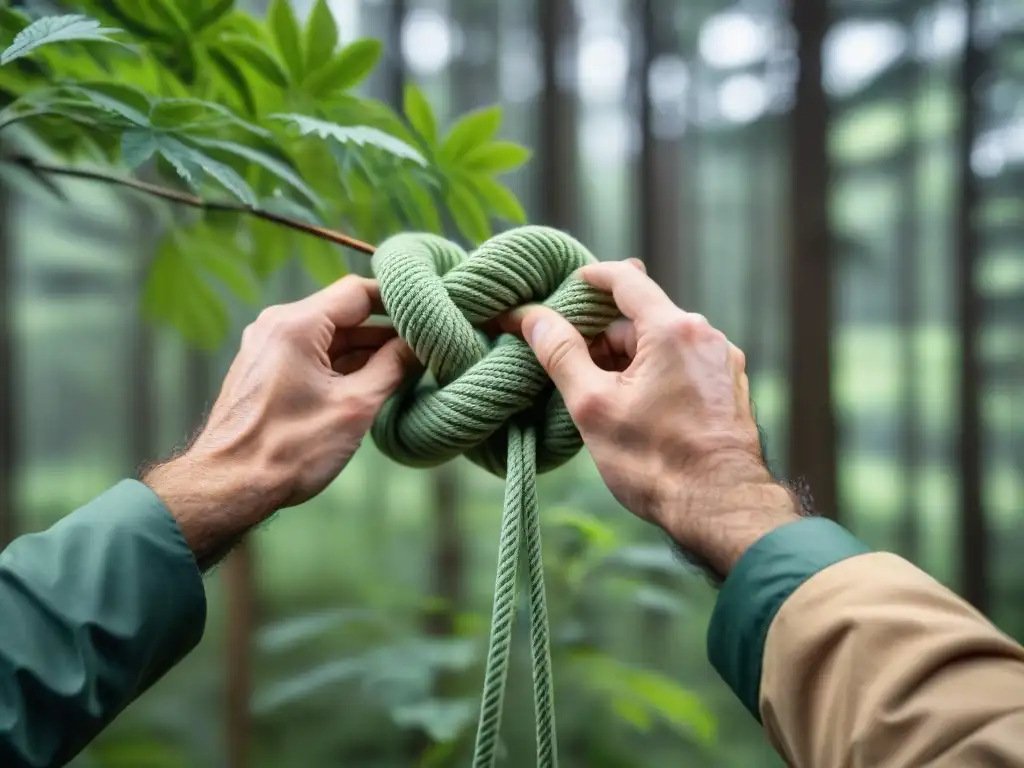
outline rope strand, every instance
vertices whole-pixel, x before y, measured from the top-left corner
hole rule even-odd
[[[499,752],[501,720],[509,667],[520,558],[525,556],[527,566],[538,768],[558,768],[549,624],[542,559],[541,529],[536,486],[537,474],[560,466],[579,451],[583,443],[566,407],[531,350],[522,340],[507,334],[491,345],[476,327],[519,305],[540,301],[566,317],[584,336],[593,337],[619,315],[612,298],[573,276],[576,269],[597,260],[576,240],[557,230],[540,227],[521,227],[490,239],[469,256],[455,244],[430,234],[400,234],[378,247],[372,262],[384,305],[399,335],[408,342],[425,368],[406,381],[380,412],[370,433],[380,449],[392,459],[411,466],[432,467],[462,455],[506,480],[491,627],[482,699],[472,768],[493,768]]]

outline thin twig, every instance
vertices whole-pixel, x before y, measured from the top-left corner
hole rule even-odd
[[[229,212],[249,215],[370,255],[375,252],[375,246],[339,232],[241,203],[207,200],[194,195],[131,178],[118,176],[100,171],[50,164],[25,155],[11,155],[1,158],[5,161],[39,172],[106,183],[125,187],[176,203],[208,211]]]

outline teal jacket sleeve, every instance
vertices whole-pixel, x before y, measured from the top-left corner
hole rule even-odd
[[[739,560],[726,580],[716,603],[708,631],[708,654],[710,662],[751,713],[760,721],[759,702],[764,647],[770,626],[785,601],[803,584],[819,572],[843,560],[869,552],[869,548],[840,526],[824,518],[806,518],[778,528],[757,541]]]
[[[129,704],[197,645],[205,627],[206,599],[201,574],[175,520],[151,490],[137,481],[123,481],[44,532],[21,536],[0,553],[0,765],[10,768],[47,768],[66,764]]]

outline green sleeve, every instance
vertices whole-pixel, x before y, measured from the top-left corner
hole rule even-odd
[[[870,549],[842,527],[824,518],[807,518],[783,526],[762,537],[738,561],[724,584],[713,612],[708,634],[708,655],[711,663],[752,714],[760,721],[759,699],[764,647],[771,623],[786,600],[804,583],[819,572],[845,559],[866,553]]]
[[[39,768],[64,765],[79,752],[132,701],[199,644],[205,625],[206,601],[201,575],[175,520],[152,491],[137,481],[123,481],[44,532],[22,536],[0,553],[0,765],[11,768]]]

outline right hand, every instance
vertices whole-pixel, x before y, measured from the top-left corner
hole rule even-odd
[[[796,518],[793,496],[774,481],[762,458],[758,428],[753,414],[743,354],[702,316],[680,310],[644,272],[639,262],[609,262],[584,267],[578,275],[593,286],[612,294],[623,316],[591,345],[562,317],[548,308],[531,306],[518,312],[522,335],[557,386],[607,486],[621,504],[641,518],[654,523],[724,576],[741,553],[771,528]]]

